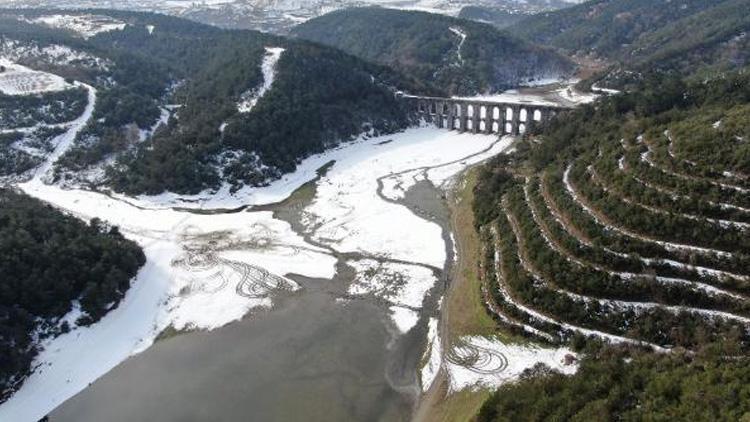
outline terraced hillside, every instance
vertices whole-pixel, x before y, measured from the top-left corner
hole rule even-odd
[[[750,88],[750,76],[743,74],[704,84],[686,86],[672,79],[652,84],[661,88],[613,97],[574,112],[552,123],[541,135],[524,140],[512,156],[499,158],[486,169],[477,188],[475,211],[484,246],[483,260],[485,300],[502,328],[547,342],[583,344],[590,338],[616,344],[637,344],[664,351],[677,347],[697,352],[710,344],[731,343],[746,349],[750,319]]]

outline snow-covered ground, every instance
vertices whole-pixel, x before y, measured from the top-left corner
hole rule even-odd
[[[250,309],[271,306],[268,292],[257,288],[254,277],[262,277],[264,270],[284,281],[283,275],[291,272],[313,277],[331,278],[334,274],[335,260],[323,251],[305,243],[286,223],[273,219],[270,212],[211,215],[201,215],[165,210],[143,210],[100,194],[79,190],[66,191],[36,180],[20,186],[24,191],[83,219],[99,217],[111,224],[118,225],[126,236],[138,242],[144,249],[148,261],[119,307],[93,326],[74,330],[49,342],[33,365],[41,367],[25,381],[20,391],[0,407],[0,420],[37,420],[128,357],[147,348],[163,329],[171,325],[178,329],[213,329],[243,317]],[[288,289],[295,289],[296,285],[289,281]],[[238,294],[238,289],[244,289],[248,295]]]
[[[316,176],[317,170],[330,161],[338,159],[349,152],[354,145],[360,145],[363,149],[383,141],[381,139],[369,138],[347,143],[323,153],[310,157],[297,166],[297,171],[283,176],[265,188],[244,187],[231,194],[231,187],[227,182],[218,190],[207,190],[196,195],[181,195],[169,193],[153,196],[140,196],[136,198],[120,198],[130,201],[135,201],[142,206],[172,206],[191,209],[232,208],[245,204],[255,205],[278,202],[282,200],[292,191]],[[573,106],[593,101],[598,97],[594,94],[587,94],[576,91],[573,86],[578,81],[570,80],[551,85],[554,89],[530,89],[510,90],[499,94],[482,96],[464,97],[459,98],[473,100],[482,100],[545,106],[555,106],[564,105]],[[420,170],[412,174],[404,174],[383,181],[385,188],[383,193],[388,197],[396,199],[402,196],[405,189],[425,177]],[[443,183],[465,166],[462,162],[432,170],[431,180]],[[497,145],[490,154],[495,155],[504,149],[510,141],[507,137],[505,142]],[[270,54],[264,62],[264,68],[273,69]],[[470,163],[480,162],[483,158],[471,159]],[[476,136],[466,134],[470,139]],[[442,177],[436,173],[446,173]],[[399,184],[408,180],[406,185]],[[264,78],[265,84],[270,78]]]
[[[84,38],[90,38],[100,33],[118,30],[122,30],[128,25],[123,22],[108,16],[87,14],[77,15],[79,14],[55,14],[53,15],[46,15],[30,20],[31,23],[39,24],[58,29],[65,29],[76,33]]]
[[[336,163],[319,182],[315,201],[305,210],[308,227],[315,227],[314,238],[343,252],[362,252],[442,268],[446,256],[439,226],[415,216],[405,207],[384,200],[378,196],[378,179],[413,169],[436,167],[484,152],[487,159],[494,153],[487,149],[497,142],[497,136],[464,134],[428,127],[416,129],[411,129],[401,134],[372,139],[353,145],[336,155]],[[448,174],[436,174],[433,182],[439,186]],[[460,171],[464,166],[452,167],[454,172]],[[393,142],[382,144],[385,139]]]
[[[170,110],[166,108],[161,108],[160,113],[160,117],[152,127],[146,130],[142,129],[139,130],[139,141],[143,142],[150,138],[161,126],[166,126],[168,123],[171,116]]]
[[[570,85],[562,87],[556,91],[557,95],[558,95],[565,100],[574,105],[588,104],[594,101],[600,95],[595,92],[589,93],[583,92],[576,90],[572,82]]]
[[[514,103],[544,106],[553,106],[557,105],[555,102],[547,99],[543,95],[529,94],[523,94],[516,90],[510,90],[502,93],[481,95],[465,97],[454,97],[457,99],[472,100],[503,103]]]
[[[22,41],[5,38],[0,41],[0,57],[4,57],[8,60],[16,63],[31,59],[35,62],[42,62],[47,64],[62,65],[69,65],[73,64],[78,67],[85,67],[98,70],[107,70],[112,63],[108,60],[95,56],[90,53],[59,44],[41,45],[35,41],[26,40]]]
[[[483,388],[495,388],[507,382],[518,378],[524,370],[529,369],[540,363],[564,374],[574,374],[579,366],[573,361],[575,354],[567,348],[543,348],[531,345],[507,344],[495,339],[478,336],[463,337],[450,351],[444,365],[450,381],[450,391],[455,392],[468,388],[474,389]]]
[[[4,71],[0,71],[0,93],[8,95],[26,95],[57,91],[61,91],[73,87],[67,83],[60,77],[49,73],[32,70],[21,65],[12,62],[4,57],[0,57],[0,69],[4,67]]]
[[[354,296],[367,295],[373,295],[392,304],[390,308],[391,317],[400,332],[405,333],[416,325],[419,315],[417,310],[421,308],[423,300],[428,291],[434,286],[437,280],[432,270],[428,268],[414,265],[391,263],[384,263],[373,260],[359,260],[351,263],[358,273],[355,281],[349,288],[349,294]]]
[[[524,370],[529,369],[540,363],[564,374],[574,374],[578,367],[575,353],[565,348],[543,348],[532,345],[507,344],[497,339],[478,336],[468,336],[458,339],[455,344],[449,345],[443,356],[443,352],[437,319],[431,318],[428,324],[428,344],[424,359],[425,363],[421,369],[421,383],[423,391],[427,391],[439,374],[443,370],[449,384],[449,392],[457,392],[465,389],[494,388],[518,378]]]
[[[601,87],[599,87],[595,84],[591,85],[591,90],[595,92],[598,92],[610,95],[615,95],[621,93],[621,91],[613,89]]]
[[[434,318],[430,318],[428,325],[428,338],[427,347],[425,351],[425,363],[421,369],[420,378],[423,391],[427,391],[436,378],[441,368],[442,362],[442,353],[441,340],[438,327],[439,323],[438,319]]]
[[[241,100],[237,105],[239,113],[246,113],[250,111],[272,86],[275,78],[276,65],[285,49],[276,47],[267,47],[266,52],[261,67],[263,78],[263,82],[260,87],[244,93]]]

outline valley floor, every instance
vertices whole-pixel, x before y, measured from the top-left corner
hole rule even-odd
[[[561,351],[519,347],[476,336],[441,341],[444,334],[437,324],[438,311],[425,300],[436,293],[452,248],[452,236],[428,214],[418,215],[419,209],[405,206],[405,199],[415,186],[426,183],[445,191],[463,170],[507,149],[512,139],[459,133],[424,127],[389,136],[360,139],[304,161],[298,171],[265,188],[242,191],[234,197],[223,191],[186,199],[173,196],[129,198],[77,189],[66,189],[45,183],[49,169],[90,117],[90,107],[57,141],[57,148],[31,181],[18,185],[20,189],[82,219],[98,218],[118,227],[124,235],[142,245],[148,260],[120,305],[91,327],[80,327],[46,342],[34,365],[34,371],[15,394],[0,406],[0,420],[36,421],[131,356],[148,349],[162,332],[212,330],[272,306],[274,297],[291,294],[300,288],[291,275],[332,280],[342,265],[354,270],[355,278],[340,301],[374,298],[391,318],[390,327],[396,337],[418,328],[429,332],[427,367],[421,371],[422,390],[427,390],[438,373],[450,380],[452,392],[480,384],[489,387],[508,380],[538,361],[559,364]],[[300,212],[299,225],[277,219],[271,211],[253,211],[255,206],[281,201],[310,180],[316,180],[314,197]],[[318,170],[332,162],[326,173],[318,176]],[[90,89],[92,104],[96,93]]]

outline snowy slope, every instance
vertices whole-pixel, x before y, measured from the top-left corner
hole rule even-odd
[[[61,77],[48,73],[35,71],[10,61],[3,57],[0,57],[0,70],[4,69],[4,71],[0,71],[0,93],[8,95],[25,95],[42,93],[47,92],[59,91],[73,87],[64,81]]]
[[[252,109],[271,87],[275,78],[275,71],[276,65],[285,49],[276,47],[267,47],[265,56],[262,63],[261,68],[263,76],[263,82],[260,87],[242,94],[241,99],[237,106],[239,113],[249,113]]]

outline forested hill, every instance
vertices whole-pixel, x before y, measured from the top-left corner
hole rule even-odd
[[[55,335],[73,328],[74,324],[86,325],[95,322],[116,306],[129,287],[131,280],[145,262],[145,256],[136,244],[123,238],[116,227],[108,227],[96,219],[86,225],[73,217],[67,216],[40,201],[7,189],[0,190],[0,403],[29,369],[30,364],[37,351],[37,342],[49,335]],[[78,320],[64,321],[60,319],[73,310],[73,302],[80,311]]]
[[[746,35],[750,28],[750,0],[593,0],[570,8],[538,14],[527,18],[510,27],[509,31],[521,37],[543,44],[563,48],[572,52],[591,53],[613,60],[621,61],[628,67],[638,70],[668,69],[691,73],[709,68],[722,70],[731,67],[737,67],[750,64],[750,38]]]
[[[744,356],[731,359],[709,354],[692,357],[681,353],[661,355],[633,352],[626,353],[605,349],[591,354],[584,359],[577,375],[569,376],[549,372],[541,368],[530,371],[518,382],[505,384],[486,402],[477,418],[478,422],[566,420],[604,422],[616,420],[623,421],[665,420],[676,421],[746,421],[750,416],[750,403],[747,399],[750,377],[750,359]]]
[[[419,88],[387,69],[367,63],[336,50],[303,42],[244,43],[233,40],[224,49],[226,56],[198,72],[175,96],[182,106],[166,128],[155,135],[149,144],[123,157],[110,174],[110,182],[114,188],[133,194],[142,193],[156,194],[167,190],[180,193],[195,193],[227,182],[236,187],[247,185],[262,185],[294,169],[301,159],[364,133],[376,134],[396,132],[410,125],[406,111],[394,96],[396,89],[414,90]],[[277,65],[274,84],[250,112],[238,112],[237,104],[243,93],[263,82],[258,72],[264,46],[286,47]]]
[[[486,253],[481,256],[490,307],[503,331],[568,345],[585,353],[580,372],[570,378],[537,370],[515,385],[504,387],[487,403],[479,420],[740,420],[747,417],[748,352],[750,348],[750,195],[750,73],[728,72],[719,79],[693,82],[672,74],[652,74],[630,92],[609,97],[569,112],[520,142],[513,154],[498,157],[484,169],[475,192],[475,215]],[[643,350],[666,349],[671,353],[648,353]]]
[[[365,59],[391,66],[405,73],[446,88],[451,94],[464,95],[498,91],[541,79],[568,75],[574,67],[568,60],[549,50],[518,39],[487,24],[421,12],[403,11],[372,7],[341,10],[313,19],[294,28],[291,32],[296,36],[336,47]]]
[[[157,194],[162,192],[195,193],[227,183],[236,188],[246,185],[262,185],[294,169],[301,159],[361,134],[399,131],[409,125],[406,113],[394,98],[395,90],[436,95],[443,93],[385,67],[369,63],[332,48],[300,40],[291,40],[253,31],[223,30],[182,19],[153,14],[110,11],[65,11],[64,15],[88,22],[105,22],[116,29],[88,34],[77,32],[81,26],[53,27],[34,20],[61,11],[0,10],[0,53],[32,68],[46,70],[89,83],[98,89],[98,99],[92,120],[57,166],[57,177],[75,183],[105,184],[130,194]],[[284,49],[274,69],[269,69],[275,78],[273,84],[252,109],[241,110],[243,102],[254,98],[266,82],[261,67],[269,48]],[[155,126],[161,115],[164,125]]]

